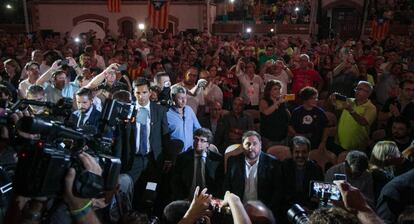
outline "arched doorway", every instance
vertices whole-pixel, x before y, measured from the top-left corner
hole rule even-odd
[[[122,20],[121,27],[121,34],[125,37],[129,39],[132,39],[134,35],[134,26],[132,21],[128,20],[124,20],[123,22]]]
[[[338,0],[328,1],[322,1],[322,12],[320,22],[320,27],[319,32],[320,36],[324,38],[338,34],[343,40],[351,38],[357,39],[360,37],[363,19],[363,5],[361,2],[353,0],[347,1]]]

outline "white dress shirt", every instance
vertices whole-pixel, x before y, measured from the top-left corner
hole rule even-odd
[[[257,195],[257,184],[258,182],[257,175],[259,160],[259,158],[254,165],[250,165],[248,161],[245,161],[245,186],[244,191],[243,202],[246,202],[252,200],[257,200],[258,196]]]
[[[147,138],[148,136],[147,143],[148,147],[147,148],[147,155],[150,151],[150,141],[149,137],[150,137],[151,124],[150,111],[151,113],[150,106],[150,102],[146,103],[148,104],[144,106],[141,106],[137,101],[135,107],[137,111],[137,115],[139,113],[141,108],[143,107],[148,110],[147,124],[146,122],[147,128]],[[140,137],[140,132],[141,124],[136,121],[136,153],[139,153]]]

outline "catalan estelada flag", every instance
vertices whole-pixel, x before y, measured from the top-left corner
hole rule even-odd
[[[121,0],[107,0],[107,5],[109,13],[110,12],[120,12],[120,10]]]
[[[387,36],[389,29],[389,25],[390,27],[389,21],[379,21],[374,19],[372,22],[371,29],[372,27],[371,36],[372,38],[376,40],[382,40]]]
[[[152,28],[160,30],[164,30],[168,28],[168,24],[169,4],[169,0],[149,0],[148,3],[148,17],[149,27]]]

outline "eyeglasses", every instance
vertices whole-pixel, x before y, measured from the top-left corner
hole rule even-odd
[[[196,142],[206,143],[209,141],[207,139],[197,138],[199,137],[195,137],[192,139]]]

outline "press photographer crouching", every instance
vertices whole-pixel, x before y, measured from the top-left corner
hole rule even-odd
[[[69,223],[73,221],[81,223],[85,219],[93,223],[100,223],[93,214],[89,212],[92,206],[92,201],[104,197],[106,193],[114,190],[117,186],[121,164],[119,159],[99,153],[98,148],[90,148],[95,136],[87,136],[82,133],[69,129],[64,126],[32,117],[23,117],[17,122],[16,129],[29,134],[37,134],[53,136],[57,141],[46,142],[39,140],[28,143],[24,149],[19,152],[19,158],[13,183],[14,193],[18,199],[24,199],[17,208],[16,200],[12,201],[13,205],[9,209],[6,223],[20,223],[19,219],[47,223]],[[66,141],[59,141],[63,138],[74,141],[70,144]],[[33,198],[37,200],[42,199],[43,203],[35,202]],[[67,215],[67,208],[71,213],[72,217]],[[28,204],[24,208],[23,204]],[[84,152],[86,149],[89,153]],[[25,203],[30,200],[29,204]]]
[[[287,212],[290,223],[297,224],[314,224],[318,223],[331,224],[355,224],[359,223],[368,224],[379,224],[384,223],[376,214],[368,204],[360,190],[354,187],[345,181],[334,181],[334,185],[340,192],[342,200],[332,201],[334,205],[333,207],[322,207],[312,212],[312,213],[309,217],[307,213],[300,205],[296,204]]]

